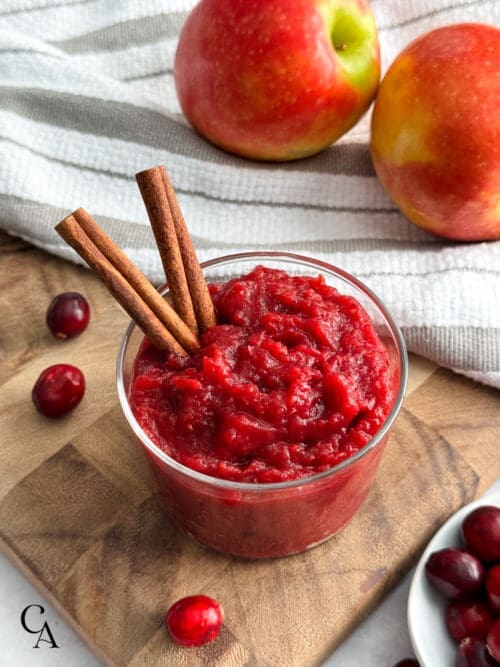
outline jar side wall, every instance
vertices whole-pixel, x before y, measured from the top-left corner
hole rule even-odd
[[[151,455],[150,450],[144,450],[150,462],[157,486],[159,498],[166,513],[175,524],[199,542],[221,552],[247,558],[272,558],[302,552],[324,541],[337,533],[349,523],[369,494],[388,437],[353,465],[325,479],[290,489],[251,492],[217,488],[184,476]]]

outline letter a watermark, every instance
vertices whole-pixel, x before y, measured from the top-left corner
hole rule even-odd
[[[40,605],[28,605],[23,611],[20,618],[23,628],[28,632],[32,634],[37,634],[38,638],[33,648],[40,648],[40,641],[49,644],[49,648],[59,648],[46,620],[40,629],[33,629],[27,625],[27,613],[32,608],[36,608],[40,610],[40,615],[45,614],[45,609]]]

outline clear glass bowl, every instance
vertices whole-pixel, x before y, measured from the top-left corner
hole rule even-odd
[[[283,556],[304,551],[331,537],[349,522],[365,500],[371,487],[391,428],[401,408],[406,387],[408,365],[406,349],[401,333],[382,303],[371,290],[345,271],[324,262],[289,253],[267,252],[252,252],[227,256],[209,261],[202,265],[207,282],[215,282],[246,274],[258,265],[282,269],[293,275],[324,276],[326,282],[340,292],[355,297],[368,313],[388,351],[395,390],[393,406],[384,424],[369,442],[353,456],[328,470],[308,477],[292,481],[260,484],[229,481],[205,475],[180,464],[156,446],[137,422],[129,405],[128,396],[134,362],[144,335],[134,323],[130,324],[124,336],[118,356],[117,369],[117,383],[119,399],[125,416],[150,462],[160,499],[170,519],[202,544],[222,552],[249,558],[265,558]]]

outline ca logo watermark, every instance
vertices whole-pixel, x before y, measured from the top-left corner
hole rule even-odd
[[[34,604],[28,606],[22,611],[20,619],[23,628],[28,632],[39,636],[33,648],[40,648],[40,643],[42,642],[49,645],[49,648],[59,648],[47,622],[39,618],[41,616],[46,612],[43,606]],[[35,629],[35,626],[40,626],[40,620],[44,624],[39,628]],[[29,611],[38,609],[40,612]]]

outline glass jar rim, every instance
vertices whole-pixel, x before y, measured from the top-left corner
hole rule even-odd
[[[323,261],[298,254],[278,251],[251,251],[221,256],[201,263],[202,269],[254,259],[271,259],[311,266],[331,274],[364,293],[374,304],[382,315],[391,332],[397,348],[400,373],[399,385],[393,405],[383,424],[372,438],[351,457],[324,471],[296,479],[279,482],[260,483],[232,481],[208,475],[195,470],[177,461],[158,447],[145,432],[137,421],[130,407],[124,381],[124,362],[128,343],[133,332],[137,325],[133,321],[128,325],[120,345],[116,367],[116,378],[118,395],[121,407],[127,421],[136,436],[155,458],[158,458],[169,467],[186,476],[210,486],[238,491],[264,492],[274,490],[283,490],[306,485],[327,478],[336,473],[351,466],[373,449],[387,435],[401,408],[406,391],[408,376],[408,359],[406,347],[402,333],[383,303],[375,293],[362,282],[341,268]],[[168,289],[165,283],[157,290],[163,295]]]

